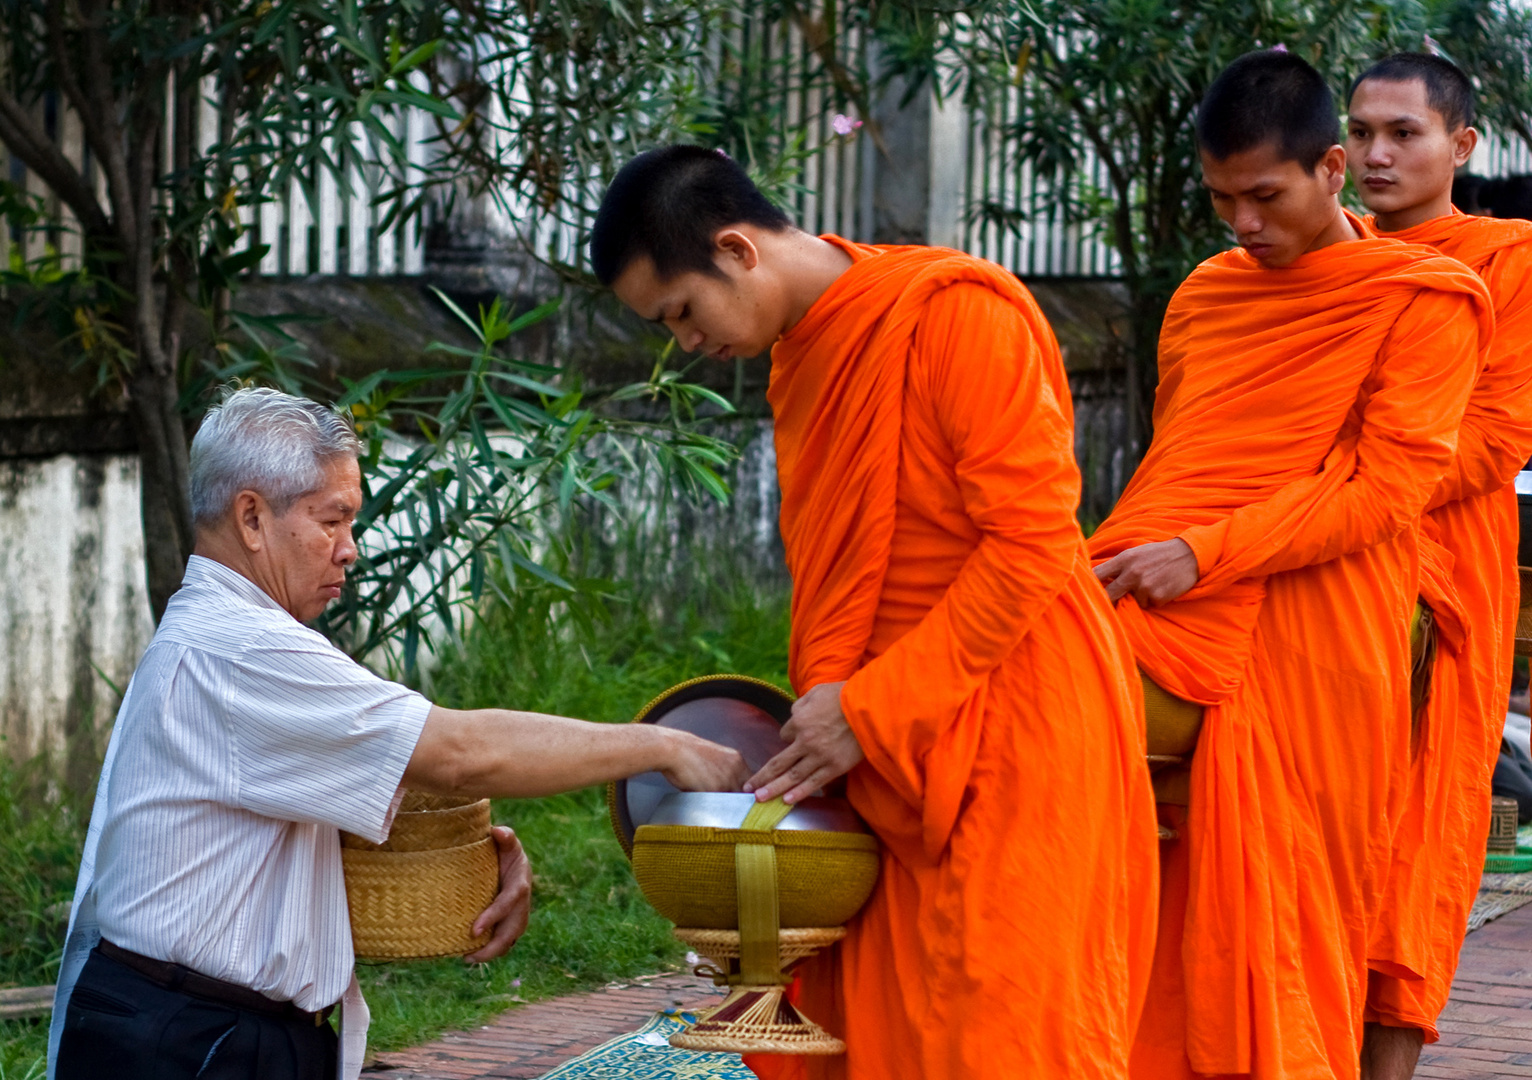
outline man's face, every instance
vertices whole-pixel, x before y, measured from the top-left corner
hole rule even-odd
[[[332,460],[325,468],[320,488],[297,499],[285,514],[263,520],[267,569],[275,599],[299,621],[306,622],[319,616],[330,602],[339,597],[348,569],[357,559],[357,549],[352,537],[352,527],[362,501],[359,466],[355,458],[348,455]]]
[[[1311,173],[1297,161],[1283,158],[1274,144],[1269,143],[1219,159],[1201,154],[1204,185],[1209,193],[1215,210],[1232,229],[1237,243],[1268,269],[1286,266],[1314,247],[1335,223],[1338,210],[1335,196],[1344,184],[1345,157],[1341,146],[1332,147]]]
[[[645,319],[666,325],[683,351],[703,353],[721,362],[736,357],[754,357],[767,351],[783,333],[785,320],[774,292],[768,287],[756,247],[738,231],[721,231],[719,247],[714,262],[718,275],[686,270],[662,281],[647,253],[630,262],[613,283],[613,291],[624,304]]]
[[[1429,105],[1426,84],[1421,80],[1392,81],[1369,79],[1356,86],[1348,111],[1346,152],[1353,177],[1365,205],[1379,216],[1395,215],[1450,195],[1454,171],[1470,157],[1477,137],[1465,126],[1449,132],[1444,116]]]

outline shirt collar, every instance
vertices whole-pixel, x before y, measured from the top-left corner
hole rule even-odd
[[[231,594],[238,599],[257,606],[286,611],[274,599],[251,580],[233,569],[215,560],[194,554],[189,558],[182,583],[183,587],[201,585],[210,586]]]

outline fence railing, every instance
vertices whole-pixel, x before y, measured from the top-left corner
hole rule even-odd
[[[1095,226],[1070,219],[1065,207],[1109,186],[1104,166],[1094,154],[1084,156],[1067,192],[1012,160],[1004,144],[1006,130],[1017,122],[1016,94],[988,116],[970,112],[954,101],[935,102],[930,111],[931,178],[930,239],[986,257],[1025,277],[1108,278],[1120,276],[1120,257]],[[378,204],[380,170],[363,165],[342,185],[333,174],[316,167],[307,189],[295,180],[272,200],[240,210],[247,230],[238,247],[259,243],[269,249],[254,272],[264,276],[379,276],[420,274],[426,269],[425,220],[386,221]],[[752,49],[780,63],[785,74],[778,104],[789,130],[803,130],[811,150],[802,158],[801,174],[787,196],[788,210],[803,228],[866,240],[873,235],[873,181],[879,151],[868,134],[841,135],[831,127],[838,112],[831,89],[812,70],[820,61],[796,24],[784,22],[737,30],[736,50]],[[577,264],[583,261],[585,221],[543,213],[531,203],[514,201],[480,207],[476,219],[498,236],[530,244],[539,255]],[[0,266],[9,263],[13,249],[29,261],[55,250],[66,268],[78,263],[81,243],[71,215],[36,176],[0,148],[0,175],[47,203],[54,225],[17,234],[0,227]],[[1480,141],[1469,170],[1485,177],[1532,174],[1532,149],[1520,140],[1490,136]],[[49,102],[45,126],[65,154],[99,188],[105,182],[85,150],[80,122],[72,111]],[[393,123],[411,163],[423,164],[431,152],[427,117],[409,113]],[[836,46],[849,68],[863,43],[849,29]],[[357,134],[362,160],[379,160],[369,136]]]

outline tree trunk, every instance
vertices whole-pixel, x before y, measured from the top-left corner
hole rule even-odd
[[[143,362],[129,379],[129,397],[132,419],[140,450],[141,515],[145,547],[146,578],[153,616],[158,623],[170,598],[180,585],[193,543],[187,482],[187,440],[184,425],[177,407],[178,390],[173,373],[156,372],[151,365]]]

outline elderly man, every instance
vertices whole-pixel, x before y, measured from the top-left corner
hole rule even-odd
[[[337,830],[383,841],[404,788],[471,796],[532,797],[657,769],[683,789],[738,789],[748,773],[735,751],[653,725],[610,726],[524,712],[446,710],[356,664],[305,624],[337,597],[357,553],[351,528],[361,501],[357,439],[346,420],[330,409],[267,389],[234,392],[205,419],[191,447],[191,495],[198,540],[182,588],[173,598],[123,700],[98,787],[55,1004],[49,1075],[60,1080],[172,1080],[183,1077],[315,1080],[358,1075],[368,1015],[356,985]],[[499,828],[500,894],[473,926],[492,937],[469,961],[486,961],[508,950],[528,923],[530,871],[512,831]],[[343,998],[341,1040],[325,1021]]]

